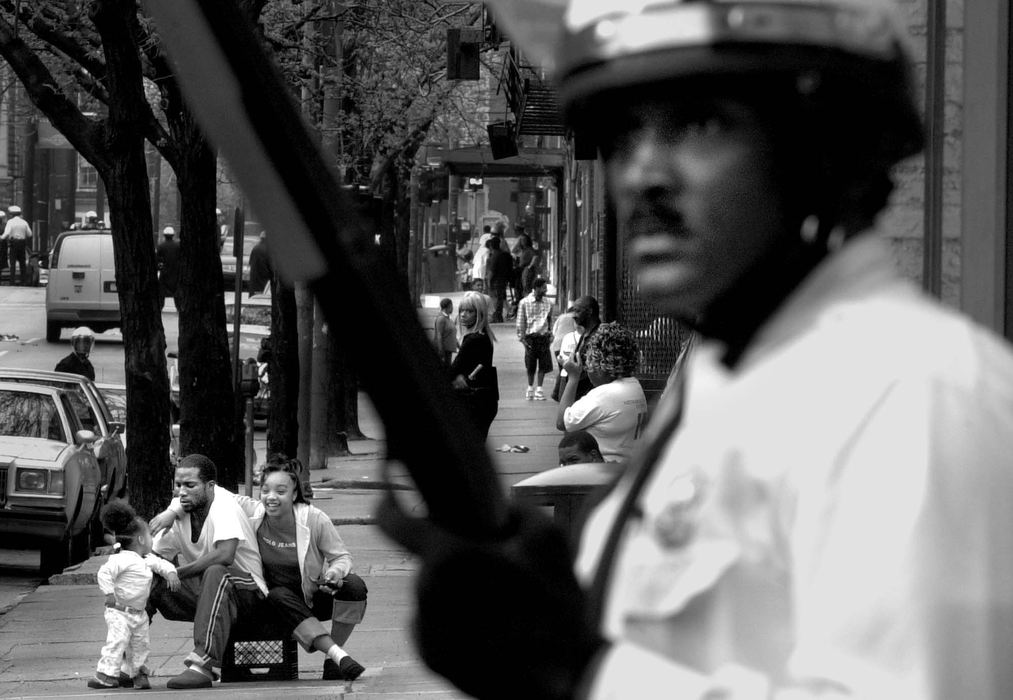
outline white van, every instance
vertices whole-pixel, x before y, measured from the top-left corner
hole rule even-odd
[[[86,325],[97,333],[122,325],[115,275],[112,233],[108,230],[81,230],[61,233],[56,240],[49,258],[49,275],[46,294],[46,337],[48,342],[58,342],[62,328]]]

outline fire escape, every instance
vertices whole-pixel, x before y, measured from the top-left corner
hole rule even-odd
[[[499,87],[504,92],[508,106],[514,116],[514,135],[518,137],[526,135],[549,136],[564,136],[565,132],[558,105],[556,92],[543,77],[540,69],[528,63],[516,48],[511,47],[505,56]]]

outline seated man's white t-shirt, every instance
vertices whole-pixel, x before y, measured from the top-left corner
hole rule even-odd
[[[638,379],[631,377],[617,379],[593,388],[564,411],[564,425],[567,432],[583,429],[596,438],[602,455],[606,461],[624,461],[630,457],[635,442],[645,427],[648,415],[646,398]]]
[[[179,516],[170,530],[157,537],[153,545],[153,552],[169,560],[179,553],[181,563],[191,563],[214,548],[216,542],[237,539],[238,544],[233,565],[251,574],[261,591],[266,595],[267,588],[263,575],[261,558],[257,546],[256,534],[249,519],[238,505],[232,492],[216,485],[214,489],[214,497],[206,520],[196,542],[192,541],[191,517],[185,513]]]

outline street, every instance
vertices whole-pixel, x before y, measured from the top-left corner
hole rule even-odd
[[[69,338],[73,328],[64,328],[61,343],[48,343],[45,339],[45,287],[0,287],[0,366],[52,370],[59,361],[71,351]],[[96,382],[119,384],[124,383],[124,364],[122,338],[117,329],[98,334],[90,357],[96,371]],[[162,316],[168,349],[176,347],[178,334],[177,317],[170,299]]]

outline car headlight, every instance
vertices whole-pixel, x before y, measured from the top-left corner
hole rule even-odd
[[[18,468],[16,474],[16,490],[23,492],[45,493],[52,494],[64,494],[64,473],[44,469],[30,468]]]

